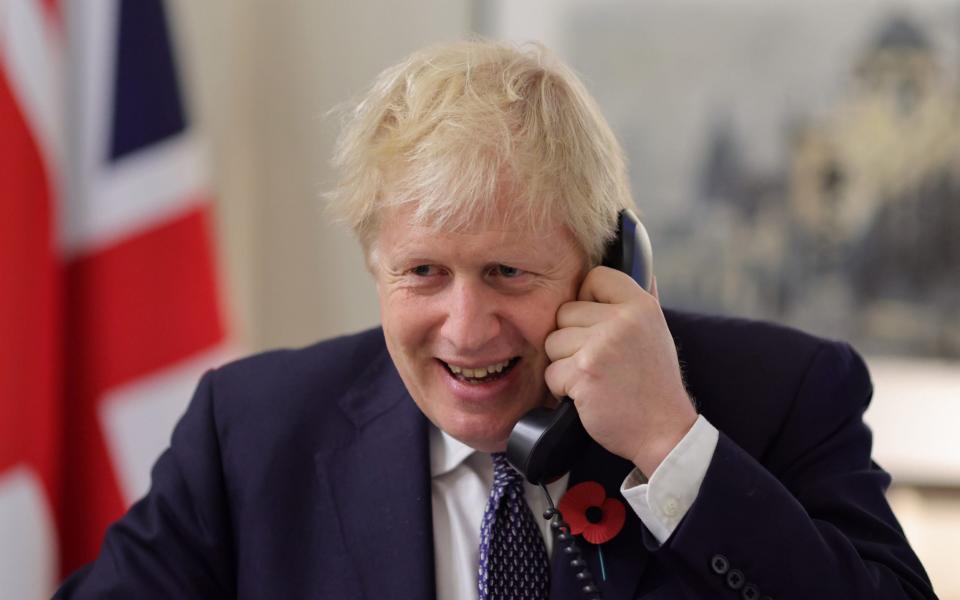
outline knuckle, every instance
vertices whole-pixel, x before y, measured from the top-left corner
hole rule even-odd
[[[647,294],[643,294],[639,296],[639,304],[645,312],[647,312],[652,315],[661,312],[659,301],[653,295]]]
[[[600,366],[600,362],[599,358],[595,352],[582,351],[576,354],[576,359],[575,363],[578,371],[588,376],[595,376]]]
[[[616,316],[617,320],[629,323],[636,323],[639,319],[638,310],[632,306],[623,304],[625,305],[618,305],[616,311]]]

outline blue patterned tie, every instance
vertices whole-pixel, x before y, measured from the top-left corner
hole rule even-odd
[[[542,536],[531,511],[524,500],[523,477],[509,465],[503,453],[493,453],[492,457],[494,465],[494,482],[482,522],[480,536],[479,576],[478,581],[480,600],[528,599],[545,600],[548,596],[549,572],[549,561]]]

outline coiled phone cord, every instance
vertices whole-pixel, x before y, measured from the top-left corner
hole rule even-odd
[[[575,571],[576,580],[584,586],[580,589],[589,600],[602,600],[602,596],[586,561],[583,557],[574,537],[570,532],[570,525],[564,521],[560,512],[555,506],[545,484],[541,483],[539,485],[547,501],[549,508],[544,511],[543,518],[549,521],[556,540],[561,546],[560,551],[570,560],[569,564]]]

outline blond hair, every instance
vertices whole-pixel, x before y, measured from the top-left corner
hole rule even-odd
[[[350,114],[339,139],[334,161],[341,174],[337,187],[327,195],[333,213],[353,228],[366,252],[371,250],[384,209],[411,206],[413,223],[454,231],[477,225],[508,222],[534,232],[553,223],[566,224],[593,264],[599,262],[605,242],[613,235],[618,210],[632,206],[622,150],[603,116],[577,76],[539,43],[521,47],[479,40],[448,44],[420,50],[401,63],[382,72]]]

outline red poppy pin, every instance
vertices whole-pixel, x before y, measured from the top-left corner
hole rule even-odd
[[[608,498],[602,485],[592,481],[586,481],[569,488],[560,500],[558,506],[564,520],[569,524],[571,533],[575,535],[582,534],[583,538],[592,544],[599,545],[612,540],[622,529],[625,523],[625,508],[622,502],[614,498]]]

